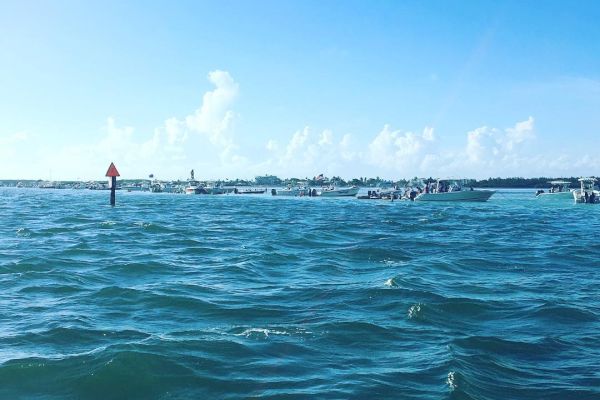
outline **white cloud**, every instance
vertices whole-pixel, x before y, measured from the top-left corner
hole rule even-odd
[[[390,125],[385,125],[383,129],[368,145],[367,162],[373,165],[386,169],[393,169],[399,171],[407,170],[414,171],[416,170],[415,166],[420,164],[421,161],[432,149],[435,139],[433,128],[429,127],[425,127],[422,133],[404,132],[391,130]]]
[[[534,119],[530,116],[526,121],[522,121],[515,124],[514,128],[509,128],[505,130],[505,136],[503,141],[505,146],[508,150],[512,150],[514,146],[534,138]]]
[[[457,173],[466,174],[470,176],[478,176],[486,173],[504,175],[508,173],[517,174],[522,173],[521,168],[529,163],[532,157],[524,154],[523,149],[524,144],[534,139],[534,118],[530,116],[527,120],[518,122],[513,127],[502,130],[485,126],[477,128],[467,133],[467,142],[463,153],[458,153],[457,160],[453,161],[451,166]],[[547,163],[542,159],[537,159],[538,165]]]
[[[331,145],[332,143],[332,138],[333,134],[331,130],[324,130],[321,134],[319,141],[318,140],[318,145],[321,146]]]
[[[465,150],[466,160],[471,163],[476,163],[483,162],[490,159],[494,156],[498,154],[497,142],[494,138],[496,131],[485,126],[474,129],[467,133],[467,142]]]
[[[233,110],[233,105],[239,94],[239,86],[227,71],[216,70],[208,73],[208,79],[215,87],[203,94],[201,105],[195,112],[181,119],[174,117],[167,118],[162,125],[154,130],[151,135],[136,131],[134,127],[118,124],[114,117],[109,117],[101,131],[102,136],[93,142],[70,145],[57,151],[42,151],[43,165],[54,165],[55,175],[66,178],[94,177],[111,161],[115,161],[123,176],[134,177],[142,177],[151,172],[160,176],[183,177],[191,167],[210,166],[212,175],[219,176],[215,169],[233,172],[233,168],[245,165],[248,161],[236,152],[238,148],[233,133],[233,125],[236,115]],[[77,171],[73,171],[72,165],[80,166]]]
[[[267,143],[265,147],[268,151],[272,152],[276,152],[279,148],[278,142],[276,140],[270,139]]]
[[[193,114],[185,118],[186,125],[192,132],[196,132],[207,136],[212,144],[219,145],[226,148],[231,146],[233,140],[228,135],[228,131],[233,121],[235,115],[231,108],[233,103],[239,95],[239,86],[227,71],[216,70],[209,73],[208,80],[215,85],[215,89],[204,94],[201,107]]]
[[[419,133],[394,130],[387,125],[369,141],[362,144],[349,134],[345,134],[338,140],[335,133],[328,129],[316,135],[307,127],[294,133],[285,146],[281,147],[275,139],[267,141],[268,161],[254,164],[258,173],[273,173],[285,176],[312,176],[319,173],[349,177],[369,175],[396,178],[418,176],[448,176],[482,178],[493,176],[504,176],[561,175],[573,173],[589,174],[585,169],[597,168],[600,163],[596,157],[586,157],[575,158],[559,154],[540,155],[535,153],[535,149],[527,144],[536,141],[534,117],[530,117],[505,129],[483,126],[466,132],[463,146],[450,146],[438,141],[432,127],[426,127]]]
[[[600,159],[583,154],[576,157],[561,153],[539,155],[531,145],[544,138],[542,134],[536,138],[535,119],[531,116],[507,128],[501,129],[483,125],[464,133],[464,140],[457,144],[445,143],[444,136],[437,138],[433,127],[427,126],[420,131],[400,131],[386,125],[378,132],[353,134],[326,129],[315,131],[308,126],[298,130],[288,137],[274,137],[266,142],[263,150],[245,158],[239,151],[239,146],[234,133],[237,117],[234,106],[240,94],[239,85],[227,71],[216,70],[208,73],[208,80],[214,87],[203,94],[200,106],[191,115],[166,118],[162,124],[151,132],[140,132],[109,117],[101,131],[101,135],[91,142],[76,144],[60,149],[40,149],[34,165],[43,173],[52,165],[54,176],[66,179],[83,177],[100,179],[110,161],[115,161],[124,177],[143,177],[152,172],[160,177],[183,178],[192,167],[204,178],[247,177],[257,174],[271,173],[283,176],[313,176],[320,173],[350,177],[370,175],[396,178],[418,176],[456,176],[471,177],[539,175],[595,174],[600,166]],[[17,160],[15,148],[28,145],[29,135],[23,131],[0,137],[0,164],[11,166]]]
[[[347,169],[351,161],[356,158],[357,153],[351,140],[351,136],[347,133],[338,141],[335,134],[327,128],[316,135],[309,126],[293,133],[285,146],[280,146],[276,140],[272,139],[267,142],[265,146],[268,151],[268,160],[255,164],[254,170],[257,174],[274,173],[284,176],[313,176],[320,173],[331,174],[340,174]]]

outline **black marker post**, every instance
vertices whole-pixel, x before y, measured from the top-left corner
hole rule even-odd
[[[115,201],[116,181],[116,177],[120,175],[113,162],[112,161],[107,171],[106,176],[111,178],[110,185],[110,202],[111,206],[115,207]]]

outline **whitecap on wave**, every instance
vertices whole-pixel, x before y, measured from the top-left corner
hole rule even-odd
[[[421,312],[422,308],[420,302],[419,304],[415,304],[410,307],[408,311],[408,317],[409,319],[413,319],[418,318],[421,314]]]

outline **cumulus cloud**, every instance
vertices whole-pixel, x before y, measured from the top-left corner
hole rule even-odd
[[[464,153],[467,166],[477,166],[481,168],[493,170],[500,166],[511,167],[515,167],[520,164],[521,152],[520,146],[534,138],[534,118],[530,116],[527,120],[518,122],[512,127],[503,130],[484,126],[475,129],[467,133],[467,141]]]
[[[233,106],[239,95],[239,86],[227,71],[216,70],[208,73],[208,80],[215,87],[203,94],[200,106],[191,114],[182,118],[172,117],[166,118],[163,124],[150,133],[136,131],[134,127],[118,123],[114,117],[108,117],[99,138],[89,143],[76,143],[58,150],[42,154],[44,164],[57,166],[56,173],[69,179],[84,176],[94,177],[110,161],[115,161],[124,175],[134,177],[142,177],[160,168],[162,176],[182,177],[190,168],[203,163],[216,167],[221,166],[225,169],[243,165],[247,160],[237,153],[237,147],[233,131],[233,124],[236,117]],[[82,165],[73,177],[72,165]],[[9,139],[0,138],[0,145]]]
[[[421,161],[432,149],[435,139],[433,128],[429,127],[425,127],[421,133],[408,132],[404,132],[397,130],[392,130],[388,124],[382,129],[368,145],[368,151],[366,161],[371,164],[387,169],[393,169],[400,171],[407,169],[414,170],[414,165],[419,165]]]
[[[445,135],[438,138],[432,126],[425,126],[422,130],[404,131],[385,125],[380,131],[355,133],[335,132],[329,129],[315,130],[307,126],[291,133],[288,138],[279,136],[266,141],[262,152],[256,152],[250,160],[240,154],[235,134],[235,124],[237,117],[234,106],[240,94],[239,85],[227,71],[217,70],[208,73],[208,81],[214,86],[202,95],[201,104],[191,114],[166,118],[163,123],[151,132],[141,132],[109,116],[95,140],[41,153],[35,161],[45,169],[52,165],[56,175],[63,179],[81,177],[98,177],[99,171],[103,172],[110,161],[115,161],[125,177],[142,177],[151,172],[164,177],[183,177],[190,168],[196,168],[204,178],[249,177],[254,174],[274,173],[283,176],[313,176],[319,173],[352,177],[369,175],[396,178],[418,176],[455,176],[480,178],[491,176],[500,176],[569,174],[600,167],[600,159],[583,155],[575,157],[564,154],[541,155],[536,153],[530,144],[536,141],[535,119],[531,116],[507,128],[481,126],[460,134],[465,139],[452,143],[444,142]],[[27,133],[19,132],[11,135],[0,135],[0,163],[6,164],[16,148],[30,139]]]
[[[451,146],[439,142],[432,127],[427,126],[420,132],[394,130],[387,124],[366,143],[356,142],[351,134],[345,134],[339,139],[333,131],[327,129],[315,134],[308,126],[292,134],[285,146],[280,146],[276,139],[269,140],[266,145],[270,157],[268,162],[259,164],[268,172],[292,175],[303,175],[310,176],[322,172],[332,175],[360,176],[367,174],[394,177],[429,176],[460,176],[477,178],[501,175],[523,175],[523,169],[542,174],[549,174],[549,170],[556,171],[568,164],[574,165],[569,157],[553,157],[533,156],[529,153],[527,144],[535,140],[535,121],[532,116],[508,128],[502,129],[486,126],[481,126],[465,133],[463,145]],[[579,164],[592,165],[593,159],[580,160]]]
[[[329,128],[316,133],[309,127],[305,127],[293,133],[284,146],[279,145],[278,141],[271,139],[267,141],[265,147],[268,151],[268,159],[256,165],[255,170],[259,173],[265,173],[269,172],[287,175],[302,176],[313,176],[318,173],[333,174],[340,174],[356,156],[357,152],[352,142],[350,134],[344,134],[340,140]]]
[[[228,131],[231,126],[235,115],[231,108],[233,103],[239,95],[239,86],[227,71],[216,70],[209,73],[208,78],[211,83],[215,85],[215,89],[204,94],[202,104],[193,114],[186,117],[185,121],[187,128],[194,132],[199,133],[208,137],[211,143],[225,147],[231,146],[232,140],[228,135]]]
[[[503,141],[504,145],[508,150],[512,150],[514,146],[522,143],[526,141],[534,138],[534,121],[533,117],[529,116],[529,118],[525,121],[518,122],[514,127],[505,130],[505,136]]]

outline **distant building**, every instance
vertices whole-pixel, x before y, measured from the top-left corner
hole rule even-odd
[[[256,184],[260,186],[267,186],[280,185],[282,182],[282,180],[276,176],[270,175],[266,175],[264,176],[257,176],[255,179]]]

